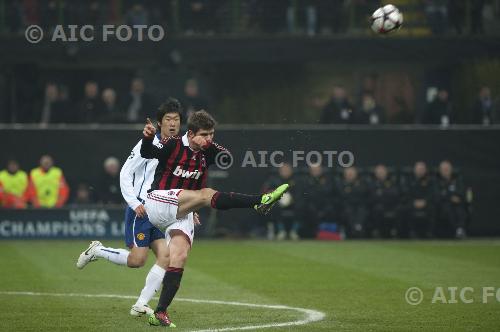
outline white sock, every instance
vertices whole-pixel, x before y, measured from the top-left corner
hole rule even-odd
[[[102,258],[104,258],[116,264],[121,265],[127,265],[127,260],[129,253],[130,252],[124,249],[117,249],[105,247],[98,247],[96,251],[96,256]]]
[[[141,293],[135,305],[146,305],[160,288],[166,271],[161,267],[155,263],[152,267],[147,275],[145,285],[141,292]]]

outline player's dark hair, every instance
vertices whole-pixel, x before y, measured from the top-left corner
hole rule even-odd
[[[193,132],[193,133],[197,133],[200,129],[207,130],[213,129],[215,127],[216,123],[215,119],[207,112],[205,110],[201,110],[201,111],[194,112],[189,118],[187,124],[187,128]]]
[[[172,113],[177,113],[180,117],[182,122],[182,107],[180,103],[177,99],[170,97],[160,105],[158,109],[156,114],[156,118],[159,123],[161,123],[165,114]]]

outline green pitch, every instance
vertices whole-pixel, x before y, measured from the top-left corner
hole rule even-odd
[[[314,242],[285,243],[250,241],[197,241],[192,251],[179,293],[170,310],[172,320],[177,326],[176,331],[186,331],[267,325],[271,327],[261,331],[331,331],[338,330],[381,331],[396,330],[455,331],[459,330],[498,331],[500,324],[500,240],[455,242],[398,242],[350,241],[338,243]],[[76,270],[75,263],[78,255],[88,245],[88,241],[2,241],[0,245],[0,299],[2,306],[0,313],[0,331],[155,331],[163,328],[148,326],[146,317],[136,318],[129,316],[128,312],[143,285],[146,274],[153,261],[152,257],[145,268],[135,270],[100,261],[89,264],[84,270]],[[408,304],[404,296],[410,287],[419,287],[423,292],[423,301],[417,305]],[[326,315],[322,320],[298,326],[275,327],[275,325],[320,318],[322,312]],[[103,294],[129,295],[133,298],[94,297]],[[409,291],[409,301],[418,301],[419,294]],[[121,242],[103,241],[106,246],[122,246]],[[39,295],[8,293],[13,291],[43,293]],[[260,305],[282,305],[287,307],[267,308]],[[242,302],[252,304],[247,306],[226,302]],[[305,312],[298,308],[315,310]]]

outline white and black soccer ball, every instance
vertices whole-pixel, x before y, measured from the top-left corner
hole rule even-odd
[[[375,10],[371,17],[371,29],[375,32],[379,34],[384,34],[396,31],[402,26],[403,22],[403,15],[398,8],[393,5],[389,4]]]

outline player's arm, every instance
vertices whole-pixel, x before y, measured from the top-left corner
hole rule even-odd
[[[141,146],[140,150],[140,154],[143,158],[150,159],[157,158],[155,159],[160,159],[161,149],[153,144],[154,137],[156,133],[156,129],[148,117],[146,124],[143,130],[143,137]]]
[[[135,194],[133,183],[134,179],[134,174],[136,170],[144,166],[146,160],[141,157],[140,152],[141,145],[142,141],[140,141],[133,149],[130,155],[122,167],[120,173],[120,188],[122,195],[124,199],[127,203],[129,207],[135,211],[140,217],[141,211],[140,206],[142,206],[142,204],[138,199]],[[137,211],[138,208],[140,211]]]
[[[222,163],[226,163],[230,162],[231,159],[232,161],[232,156],[229,150],[215,142],[211,142],[207,148],[206,147],[207,164],[209,165],[214,164],[216,163],[216,159],[218,159],[218,162]],[[217,156],[222,153],[226,155],[227,156]]]

